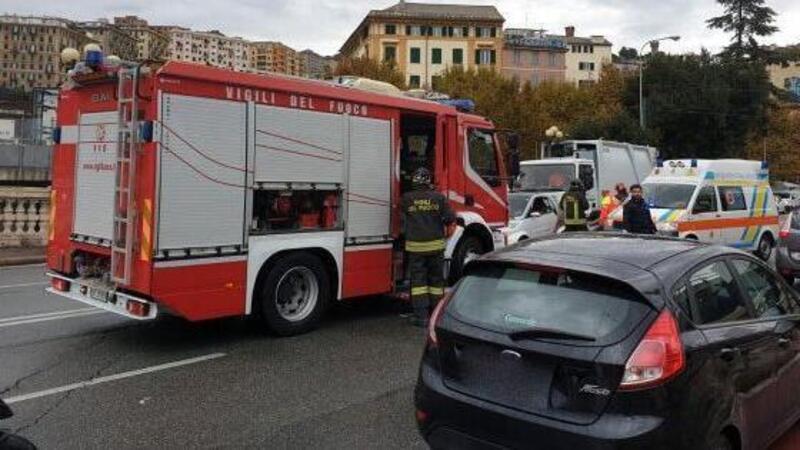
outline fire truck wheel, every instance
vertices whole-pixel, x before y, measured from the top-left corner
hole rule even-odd
[[[262,283],[260,300],[262,316],[271,331],[280,336],[289,336],[305,333],[315,328],[326,309],[330,298],[330,280],[328,272],[320,259],[313,254],[298,252],[281,257],[271,268]]]
[[[449,278],[450,283],[453,284],[461,278],[464,266],[470,261],[485,253],[486,251],[480,238],[470,233],[462,238],[457,245],[453,253],[450,267]]]

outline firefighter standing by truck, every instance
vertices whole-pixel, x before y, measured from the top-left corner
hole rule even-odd
[[[418,326],[426,326],[430,312],[444,293],[444,280],[443,267],[445,243],[447,232],[455,220],[455,216],[444,196],[431,188],[431,176],[428,168],[420,168],[415,171],[412,179],[413,189],[403,195],[401,203],[407,258],[411,281],[411,298],[413,310],[412,323]]]
[[[569,190],[562,196],[560,203],[560,207],[562,214],[566,232],[584,231],[588,231],[586,211],[589,207],[589,204],[580,181],[575,180],[571,182]]]

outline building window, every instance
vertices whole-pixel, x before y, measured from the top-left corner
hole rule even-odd
[[[420,48],[416,47],[412,47],[410,50],[410,63],[416,64],[420,63],[421,57],[421,53]]]
[[[394,46],[390,46],[386,45],[388,46],[384,46],[384,56],[383,60],[386,62],[392,62],[396,61],[396,47]]]
[[[521,51],[518,49],[514,49],[513,52],[513,63],[515,66],[519,66],[520,65]]]
[[[442,62],[442,50],[439,48],[433,48],[432,51],[431,60],[432,64],[441,64]]]
[[[553,53],[552,52],[549,56],[549,66],[551,67],[555,67],[557,64],[557,55]]]
[[[386,24],[384,28],[384,34],[389,35],[395,35],[396,33],[396,26],[392,24]]]
[[[539,65],[539,53],[537,52],[531,52],[531,66],[535,67]]]
[[[584,71],[594,71],[595,69],[595,63],[591,62],[580,62],[579,65],[579,70]]]
[[[494,27],[493,26],[490,30],[490,37],[495,38],[497,35],[497,29]]]
[[[409,87],[412,88],[419,88],[420,86],[420,76],[416,75],[411,75],[409,78]]]
[[[475,51],[475,65],[488,65],[496,63],[496,51],[492,49],[480,49]]]
[[[462,27],[462,37],[469,37],[469,27]]]
[[[443,27],[437,27],[439,26],[435,27],[432,27],[431,30],[433,36],[440,37],[444,36],[445,32],[446,29],[443,29]]]
[[[453,64],[463,64],[463,49],[457,48],[452,50],[452,60]]]

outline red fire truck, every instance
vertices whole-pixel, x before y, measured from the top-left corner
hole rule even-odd
[[[436,188],[449,198],[462,224],[449,240],[446,252],[451,275],[457,276],[465,260],[503,244],[500,228],[507,224],[507,189],[504,166],[492,122],[447,105],[396,95],[386,95],[323,82],[281,76],[240,73],[189,63],[169,62],[159,67],[127,66],[74,75],[59,94],[57,141],[53,154],[52,206],[47,263],[52,283],[49,292],[136,319],[151,319],[164,311],[194,321],[231,316],[257,314],[278,335],[291,335],[312,329],[331,302],[396,292],[404,277],[399,198],[409,186],[406,175],[422,165],[431,168]]]

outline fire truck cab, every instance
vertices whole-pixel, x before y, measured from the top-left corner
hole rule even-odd
[[[92,73],[76,74],[59,93],[57,142],[53,154],[52,208],[47,261],[52,293],[138,319],[152,319],[163,311],[194,321],[241,315],[259,314],[274,333],[287,336],[311,330],[332,302],[400,291],[405,279],[399,201],[415,168],[428,167],[434,175],[435,188],[447,196],[463,225],[449,240],[446,252],[451,276],[458,276],[465,260],[503,244],[499,229],[508,224],[506,175],[492,122],[432,101],[369,92],[323,82],[272,75],[256,75],[173,61],[159,67],[123,66],[112,70],[99,65]]]

